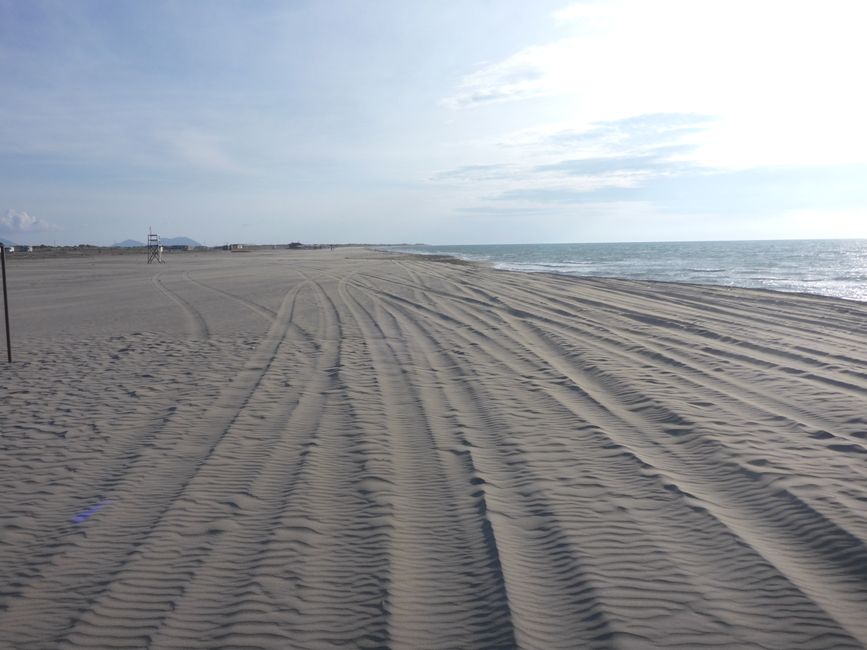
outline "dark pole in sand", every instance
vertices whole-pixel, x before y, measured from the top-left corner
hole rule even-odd
[[[3,293],[5,320],[6,341],[8,362],[12,362],[9,314],[6,275],[6,266],[5,245],[0,241],[0,266],[2,266],[2,275]]]

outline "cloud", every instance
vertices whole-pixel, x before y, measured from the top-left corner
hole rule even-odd
[[[672,159],[671,154],[686,153],[692,151],[693,147],[675,147],[671,148],[661,148],[649,153],[638,155],[618,155],[564,160],[556,163],[536,166],[534,170],[540,172],[555,172],[575,176],[597,176],[618,173],[633,173],[638,172],[651,173],[675,173],[687,171],[694,171],[696,167],[694,163],[687,161]]]
[[[471,215],[509,217],[533,216],[548,214],[550,211],[542,207],[505,207],[490,205],[476,206],[457,208],[454,212]]]
[[[692,113],[682,113],[670,112],[634,115],[619,120],[599,121],[591,124],[590,128],[578,129],[565,129],[552,133],[546,137],[545,141],[553,145],[567,148],[580,147],[606,147],[612,150],[638,150],[650,147],[671,146],[706,131],[716,120],[715,116]]]
[[[865,13],[861,0],[831,0],[827,3],[736,0],[657,0],[612,0],[576,3],[552,15],[557,37],[524,47],[474,69],[461,78],[441,104],[452,109],[483,109],[486,122],[495,123],[500,112],[514,124],[515,109],[493,108],[507,102],[535,101],[521,109],[530,119],[541,114],[566,116],[578,125],[596,123],[599,130],[583,134],[570,144],[568,133],[560,134],[564,145],[597,141],[617,142],[633,126],[652,134],[652,124],[636,125],[615,121],[631,114],[662,116],[677,114],[715,115],[713,122],[685,124],[658,122],[664,133],[685,135],[706,128],[698,155],[706,165],[734,169],[785,164],[847,164],[867,161],[867,131],[862,126],[867,97],[859,83],[859,61],[867,59],[867,42],[858,31]]]
[[[466,181],[519,180],[535,172],[560,172],[572,174],[596,174],[621,170],[673,168],[675,159],[689,158],[699,144],[697,136],[715,119],[711,116],[687,113],[637,114],[618,120],[593,122],[581,127],[547,126],[518,132],[498,138],[495,156],[509,158],[508,162],[499,161],[483,164],[465,165],[433,174],[432,181]],[[561,159],[565,149],[575,157],[566,160]]]
[[[832,167],[783,167],[733,171],[698,168],[681,174],[657,175],[646,177],[639,182],[603,185],[558,182],[507,189],[489,198],[496,203],[525,205],[529,207],[556,205],[600,204],[627,201],[644,201],[670,214],[723,214],[731,217],[755,214],[767,215],[786,211],[811,211],[821,224],[820,214],[824,211],[864,216],[864,207],[867,203],[867,189],[863,182],[867,169],[867,165],[844,165]],[[856,216],[849,218],[849,232],[855,232]],[[867,236],[867,225],[861,225],[861,236]]]
[[[740,170],[728,170],[704,166],[693,158],[698,145],[686,136],[700,131],[714,120],[709,116],[670,113],[631,116],[623,119],[593,123],[582,129],[559,130],[539,138],[537,144],[543,148],[548,145],[549,161],[527,166],[506,183],[491,187],[487,199],[498,203],[527,204],[538,206],[613,202],[638,199],[650,201],[676,211],[687,209],[700,212],[709,204],[739,213],[752,208],[774,209],[783,206],[814,205],[820,200],[831,206],[832,197],[845,197],[844,205],[864,195],[853,180],[863,170],[863,166],[808,167],[786,166]],[[573,158],[554,160],[552,154],[564,149],[577,153]]]
[[[689,113],[654,113],[629,116],[621,119],[593,122],[583,127],[542,129],[533,136],[526,134],[517,139],[522,143],[498,148],[498,154],[510,157],[510,161],[463,166],[435,175],[433,181],[459,183],[475,195],[469,200],[530,203],[545,205],[613,201],[632,198],[637,189],[654,184],[659,178],[692,177],[715,172],[697,163],[693,158],[697,145],[695,137],[714,121],[712,116]],[[491,207],[480,207],[477,212],[491,212]],[[506,206],[497,206],[497,210],[506,210]],[[572,155],[568,158],[563,157],[564,151]]]
[[[597,203],[624,198],[622,188],[582,189],[577,189],[573,187],[531,187],[505,191],[491,199],[498,201],[517,201],[541,204],[558,204]]]
[[[484,65],[476,71],[464,77],[453,94],[442,100],[441,104],[452,109],[469,108],[478,105],[538,97],[554,93],[559,89],[556,80],[552,78],[550,61],[558,59],[558,51],[568,46],[560,42],[547,45],[527,47],[498,63]]]
[[[479,165],[468,165],[462,166],[449,170],[436,173],[431,179],[435,181],[476,181],[508,178],[514,175],[516,168],[514,165],[506,164],[481,164]]]
[[[11,234],[22,233],[42,232],[56,230],[57,226],[31,215],[25,211],[19,211],[9,208],[4,215],[0,217],[0,231]]]

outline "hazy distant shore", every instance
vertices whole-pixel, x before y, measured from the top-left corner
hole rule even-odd
[[[46,258],[9,266],[15,363],[0,370],[0,647],[428,647],[766,647],[855,648],[867,645],[867,414],[867,303],[726,287],[497,272],[483,266],[353,248],[328,250],[181,253],[156,266],[130,255]]]

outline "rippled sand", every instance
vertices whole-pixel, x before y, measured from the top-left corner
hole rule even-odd
[[[4,648],[326,648],[332,647],[459,648],[695,647],[818,648],[864,647],[867,638],[867,305],[830,299],[720,288],[523,275],[347,248],[341,251],[174,255],[160,267],[129,256],[65,260],[14,260],[10,265],[17,362],[0,370],[0,645]]]

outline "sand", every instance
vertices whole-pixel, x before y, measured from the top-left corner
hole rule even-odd
[[[867,645],[867,304],[750,290],[518,274],[354,249],[334,251],[175,254],[159,267],[130,256],[10,261],[15,363],[0,369],[0,648],[579,648],[841,648]]]

